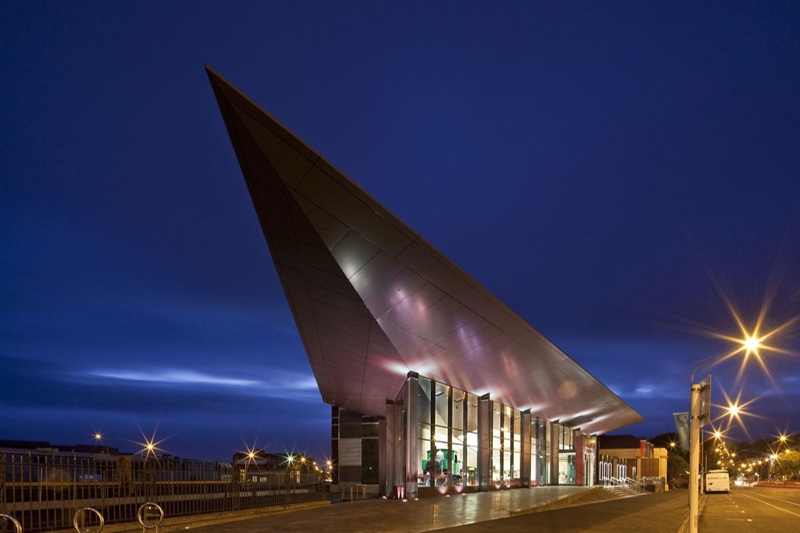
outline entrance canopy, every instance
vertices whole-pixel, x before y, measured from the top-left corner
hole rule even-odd
[[[644,420],[641,416],[534,328],[317,153],[210,68],[209,77],[324,402],[368,415],[383,416],[387,399],[394,400],[410,371],[477,394],[490,393],[493,400],[590,433],[603,433]]]

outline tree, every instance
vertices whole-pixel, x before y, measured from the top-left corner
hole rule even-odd
[[[800,480],[800,452],[787,450],[778,454],[778,456],[774,463],[773,470],[776,479],[787,481],[796,481]]]
[[[677,486],[681,486],[688,487],[689,467],[688,463],[680,453],[670,452],[668,455],[667,472],[670,485],[674,488]],[[675,480],[681,480],[676,484]]]
[[[674,454],[677,454],[683,457],[684,461],[688,463],[689,451],[681,447],[680,446],[678,433],[672,432],[667,432],[653,437],[650,441],[654,446],[667,449],[670,457]]]

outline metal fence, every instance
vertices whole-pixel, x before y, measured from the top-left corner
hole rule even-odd
[[[25,532],[43,532],[70,528],[75,510],[85,507],[95,508],[103,514],[106,524],[136,521],[136,513],[139,506],[147,501],[159,503],[168,517],[237,510],[320,500],[325,498],[324,486],[317,472],[294,465],[268,470],[250,464],[233,467],[230,463],[119,455],[0,450],[0,512],[13,516],[21,523]]]

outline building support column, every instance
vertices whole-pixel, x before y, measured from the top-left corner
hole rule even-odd
[[[558,422],[549,422],[550,428],[550,434],[551,438],[548,444],[550,448],[550,485],[559,485],[560,439],[561,427]]]
[[[521,487],[530,487],[531,483],[531,463],[532,459],[531,448],[531,439],[532,419],[530,410],[525,410],[520,413],[520,439],[521,443],[520,458],[521,463],[520,468],[520,483]]]
[[[331,446],[331,456],[332,468],[331,477],[333,486],[337,486],[339,483],[339,452],[338,447],[340,434],[339,433],[339,408],[333,404],[331,407],[332,433]]]
[[[574,430],[573,434],[573,438],[575,454],[575,486],[582,486],[586,485],[585,475],[586,471],[586,454],[584,437],[579,430]]]
[[[395,496],[394,489],[396,475],[395,470],[395,462],[396,420],[396,408],[394,402],[386,400],[386,413],[385,418],[380,420],[379,425],[379,495],[389,497]]]
[[[478,490],[483,491],[488,491],[492,479],[491,475],[492,445],[492,402],[488,392],[478,399]]]
[[[478,398],[478,442],[477,469],[478,487],[480,491],[488,491],[491,481],[490,463],[491,461],[491,448],[492,408],[490,394],[488,393]]]
[[[417,486],[419,475],[419,469],[421,464],[419,454],[419,439],[418,400],[420,392],[419,375],[415,372],[409,372],[406,383],[405,406],[405,488],[405,498],[417,498]]]

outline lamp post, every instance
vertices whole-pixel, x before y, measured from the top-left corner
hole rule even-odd
[[[694,383],[694,376],[697,370],[706,364],[710,364],[713,360],[697,366],[692,374],[691,383],[690,423],[689,490],[689,533],[697,533],[699,517],[698,509],[699,505],[699,463],[700,457],[699,442],[701,423],[701,419],[707,420],[710,407],[710,393],[711,381],[709,376],[699,384]],[[704,401],[704,396],[709,399]]]
[[[744,351],[747,356],[753,353],[758,354],[758,350],[762,347],[761,340],[767,336],[758,337],[755,333],[751,335],[743,331],[745,338],[739,341],[742,347],[730,353],[719,355],[702,362],[694,368],[691,377],[690,430],[690,454],[689,461],[690,471],[689,494],[689,533],[697,533],[699,518],[699,458],[700,453],[699,446],[700,428],[709,422],[710,406],[711,377],[710,375],[699,384],[695,383],[695,374],[702,367],[712,365],[721,361],[740,351]]]

